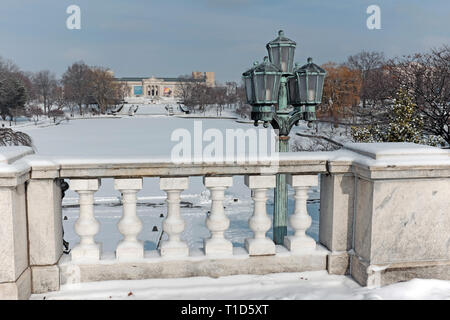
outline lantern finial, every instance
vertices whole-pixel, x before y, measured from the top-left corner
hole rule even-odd
[[[309,64],[312,63],[313,60],[312,57],[309,57],[307,60],[308,65]]]
[[[278,35],[281,36],[279,37],[284,36],[284,31],[283,30],[279,30],[278,33]]]

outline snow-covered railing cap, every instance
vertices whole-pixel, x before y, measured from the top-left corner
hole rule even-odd
[[[3,146],[1,147],[0,148],[0,163],[7,164],[11,164],[18,160],[27,155],[34,154],[34,152],[32,148],[25,146]]]
[[[450,150],[446,150],[431,146],[402,142],[389,142],[387,143],[348,143],[344,144],[344,149],[350,150],[354,152],[376,160],[386,160],[390,159],[409,160],[415,157],[427,158],[450,159]]]

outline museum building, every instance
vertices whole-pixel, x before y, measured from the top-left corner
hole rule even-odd
[[[115,78],[119,82],[125,83],[128,89],[127,92],[127,96],[132,98],[136,97],[149,98],[160,98],[162,97],[171,98],[175,97],[175,93],[180,83],[191,82],[203,82],[208,86],[215,87],[214,72],[192,72],[192,78],[184,78],[150,77],[131,77]]]

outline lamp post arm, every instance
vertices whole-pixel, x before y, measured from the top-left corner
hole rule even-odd
[[[274,130],[280,130],[281,132],[281,126],[282,128],[283,124],[282,118],[278,117],[276,112],[274,112],[273,115],[272,122],[271,120],[271,125]]]
[[[290,132],[292,128],[295,124],[298,121],[303,119],[303,112],[299,111],[292,111],[288,119],[287,130],[288,134]]]
[[[293,111],[287,117],[285,116],[280,116],[276,113],[273,114],[273,119],[272,117],[271,125],[274,130],[279,130],[279,135],[282,136],[288,136],[292,128],[295,124],[298,121],[303,119],[303,112],[299,111]]]

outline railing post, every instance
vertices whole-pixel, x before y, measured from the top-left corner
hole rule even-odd
[[[100,179],[72,179],[70,182],[70,189],[75,191],[79,194],[80,212],[79,218],[75,224],[75,231],[80,237],[80,243],[71,250],[71,256],[73,261],[94,260],[99,260],[101,252],[101,244],[94,242],[94,236],[98,233],[100,226],[99,222],[95,219],[93,207],[94,203],[94,194],[98,189],[101,184]]]
[[[180,193],[184,190],[188,188],[188,177],[182,177],[178,178],[160,178],[160,189],[165,191],[167,194],[167,199],[168,207],[167,216],[163,223],[163,231],[168,234],[169,239],[160,243],[160,250],[161,256],[174,257],[181,257],[189,255],[189,249],[186,243],[179,238],[185,227],[185,223],[180,214]]]
[[[61,198],[61,191],[60,182],[56,179],[31,179],[27,186],[27,202],[28,218],[29,240],[29,252],[33,283],[33,293],[42,293],[59,290],[60,284],[58,262],[63,253],[62,217]]]
[[[350,261],[350,257],[348,252],[352,249],[353,225],[354,206],[355,196],[355,178],[351,170],[350,164],[340,164],[339,161],[330,161],[328,165],[329,174],[321,174],[320,181],[320,205],[319,240],[320,244],[324,246],[332,252],[328,256],[327,269],[330,274],[337,274],[341,275],[349,273]]]
[[[118,224],[118,228],[124,237],[124,238],[118,245],[116,251],[116,258],[120,260],[135,259],[144,258],[144,247],[142,242],[137,240],[137,236],[142,229],[142,223],[138,217],[136,212],[137,192],[142,189],[142,178],[137,179],[114,179],[114,185],[115,189],[120,191],[122,195],[123,211],[123,216]]]
[[[276,186],[276,177],[273,175],[267,176],[245,176],[245,183],[252,191],[252,197],[254,201],[254,210],[253,215],[249,220],[249,228],[254,232],[254,237],[245,239],[245,246],[250,255],[271,255],[275,254],[275,245],[273,241],[266,236],[266,232],[271,228],[271,220],[268,216],[266,210],[267,190]]]
[[[295,209],[294,214],[291,215],[289,219],[290,225],[294,230],[295,232],[293,236],[286,236],[284,240],[285,245],[292,253],[300,253],[306,250],[314,250],[316,247],[316,243],[314,239],[306,235],[306,230],[311,226],[312,220],[307,211],[307,201],[309,188],[318,185],[318,175],[289,175],[287,181],[295,190]]]
[[[233,247],[231,242],[224,238],[224,232],[228,229],[230,222],[224,212],[223,201],[226,188],[232,186],[233,178],[231,177],[204,177],[204,185],[211,190],[211,212],[209,216],[206,220],[206,225],[211,233],[211,238],[204,240],[205,255],[215,255],[219,254],[224,255],[231,255],[233,252]]]
[[[57,291],[60,287],[60,269],[57,265],[63,253],[62,206],[61,207],[62,196],[61,181],[59,178],[59,165],[51,160],[38,156],[31,156],[26,158],[26,162],[32,167],[31,177],[26,186],[26,191],[28,230],[29,254],[30,264],[32,276],[32,293],[45,293],[51,291]]]
[[[21,299],[28,299],[31,293],[31,274],[29,266],[26,212],[26,206],[25,181],[29,179],[29,172],[9,172],[4,175],[13,175],[13,177],[4,177],[0,173],[0,278],[0,300]]]

